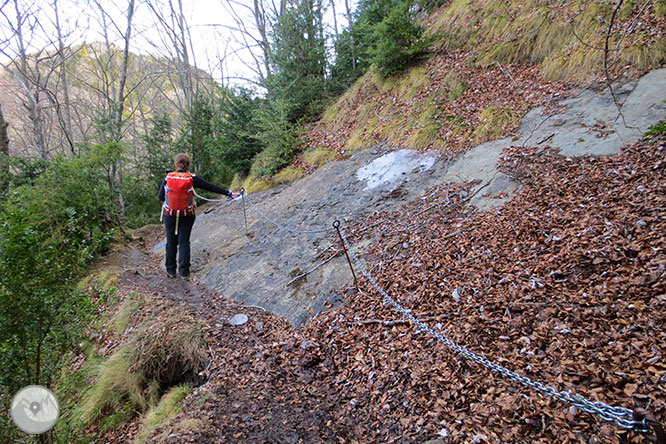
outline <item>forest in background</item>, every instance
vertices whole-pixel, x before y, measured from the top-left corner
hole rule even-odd
[[[469,134],[475,120],[465,126],[461,116],[435,116],[428,106],[400,124],[404,127],[422,127],[424,131],[417,140],[356,110],[377,90],[406,87],[403,95],[412,102],[404,107],[417,110],[420,104],[402,78],[418,84],[420,62],[459,50],[467,53],[466,68],[479,71],[502,64],[521,63],[536,66],[541,76],[573,86],[636,76],[666,63],[666,43],[656,29],[663,29],[666,2],[526,2],[473,1],[423,2],[407,0],[360,1],[353,12],[347,9],[348,26],[331,36],[323,21],[326,3],[310,0],[255,3],[252,12],[254,23],[238,23],[251,46],[259,48],[253,61],[255,77],[244,88],[220,84],[191,63],[191,46],[181,4],[127,1],[123,23],[106,24],[120,34],[123,46],[108,40],[68,46],[65,33],[52,32],[40,52],[28,51],[25,41],[43,39],[41,22],[58,15],[58,1],[44,3],[5,0],[0,17],[6,30],[0,48],[9,61],[2,65],[0,101],[0,345],[0,399],[5,400],[20,387],[30,384],[51,385],[70,351],[76,348],[98,308],[108,296],[103,289],[85,291],[76,285],[82,273],[100,253],[106,251],[113,236],[123,236],[126,230],[158,221],[157,189],[176,152],[191,153],[194,172],[225,186],[267,186],[293,163],[313,155],[312,165],[319,165],[318,153],[329,158],[385,139],[408,148],[433,149],[431,141],[449,125],[461,130],[440,149],[458,153],[455,143],[478,143],[496,136],[495,128],[510,125],[518,117],[515,110],[489,106],[486,110],[487,133]],[[173,52],[166,57],[132,53],[134,10],[142,4],[154,11],[161,34]],[[453,69],[450,84],[436,106],[464,99],[476,87],[456,79]],[[322,128],[338,129],[358,125],[333,143],[320,136]],[[103,4],[90,2],[106,18]],[[358,129],[381,128],[371,136]]]

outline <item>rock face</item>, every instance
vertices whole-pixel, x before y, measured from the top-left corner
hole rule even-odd
[[[412,159],[410,164],[401,156],[401,162],[390,164],[383,161],[386,146],[355,153],[348,159],[328,164],[293,184],[250,195],[246,204],[249,234],[245,233],[242,202],[239,198],[232,205],[220,204],[211,211],[198,217],[192,235],[193,272],[199,280],[231,299],[264,308],[285,317],[294,325],[299,325],[324,308],[324,303],[339,304],[338,290],[354,282],[344,254],[327,261],[341,246],[332,222],[339,220],[344,231],[345,223],[362,213],[394,209],[408,200],[417,197],[429,187],[441,181],[442,168],[446,166],[436,153],[419,153],[412,151],[402,153]],[[356,171],[365,166],[369,179],[358,179]],[[276,225],[281,225],[300,232],[289,232]],[[302,278],[298,277],[316,269]]]
[[[666,117],[666,69],[651,72],[638,82],[618,88],[618,95],[627,127],[623,122],[608,91],[584,90],[560,101],[564,111],[556,115],[544,115],[541,109],[532,110],[524,119],[519,139],[504,139],[480,145],[449,163],[436,153],[422,153],[406,150],[392,152],[388,146],[380,145],[354,153],[349,159],[328,163],[300,181],[248,196],[246,207],[248,231],[246,235],[242,201],[238,199],[232,203],[213,204],[210,211],[199,215],[192,234],[193,271],[197,279],[229,298],[248,305],[258,306],[282,316],[295,325],[300,325],[329,304],[341,303],[338,291],[354,281],[344,255],[328,260],[341,245],[332,225],[338,219],[343,229],[346,223],[364,214],[394,209],[406,202],[419,198],[431,187],[441,183],[480,180],[469,203],[481,209],[503,204],[519,186],[497,170],[496,165],[503,148],[512,145],[539,146],[558,146],[564,155],[607,155],[617,153],[623,144],[639,139],[648,128]],[[488,199],[485,195],[496,195],[501,191],[505,197]],[[287,232],[277,225],[286,226],[301,233]],[[353,248],[361,253],[365,245],[359,244]]]

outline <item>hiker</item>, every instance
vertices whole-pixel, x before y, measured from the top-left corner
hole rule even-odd
[[[225,195],[232,198],[238,196],[239,194],[210,183],[194,175],[189,172],[190,162],[189,156],[184,153],[178,153],[174,161],[176,171],[169,171],[162,183],[159,190],[158,197],[163,202],[162,213],[164,219],[166,235],[166,245],[165,264],[168,277],[175,278],[177,265],[179,275],[185,279],[189,279],[190,271],[190,236],[195,219],[195,211],[194,188],[198,188],[215,193]],[[176,264],[176,257],[178,253],[178,264]]]

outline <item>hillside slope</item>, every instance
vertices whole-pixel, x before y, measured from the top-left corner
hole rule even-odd
[[[356,174],[365,167],[389,155],[382,145],[327,165],[301,181],[249,197],[271,220],[302,230],[329,226],[331,217],[338,215],[353,247],[382,289],[434,331],[515,372],[559,389],[624,408],[646,407],[663,421],[665,417],[664,315],[666,186],[664,134],[632,144],[608,131],[625,127],[607,120],[580,126],[580,135],[566,116],[584,119],[583,93],[566,99],[570,113],[527,116],[521,141],[508,139],[481,145],[452,163],[440,158],[433,163],[421,161],[407,171],[408,182],[386,182],[373,193],[363,189],[369,182]],[[291,280],[292,260],[304,271],[303,261],[340,244],[334,233],[288,236],[247,205],[250,236],[245,236],[241,202],[209,206],[196,225],[194,254],[201,261],[196,276],[236,301],[217,296],[193,305],[205,322],[212,359],[207,382],[185,398],[182,415],[153,433],[155,443],[171,435],[169,442],[390,442],[421,443],[434,438],[440,443],[498,442],[642,442],[642,437],[492,373],[415,328],[363,277],[354,290],[346,260],[339,254],[307,277],[315,299],[293,297],[298,292],[275,284]],[[257,307],[237,307],[239,295],[225,291],[236,282],[247,290],[246,304],[285,310],[321,310],[314,318],[297,329]],[[648,115],[642,126],[665,116],[663,97],[642,93],[639,86],[624,112]],[[612,111],[613,99],[587,98],[590,109],[603,116],[602,102]],[[662,92],[666,71],[660,70],[643,79]],[[163,290],[168,298],[191,303],[190,297],[175,288]],[[228,324],[233,313],[247,314],[249,321],[239,327]],[[548,145],[554,141],[569,140],[562,148]],[[596,149],[615,155],[588,156]],[[469,161],[466,174],[459,168],[463,160]],[[549,125],[562,129],[552,138]],[[335,271],[346,278],[327,280]],[[487,179],[475,182],[474,170]],[[575,148],[587,157],[571,157]],[[322,264],[330,252],[310,264]],[[475,211],[471,202],[489,209]],[[488,175],[489,164],[500,170]],[[326,293],[318,301],[314,292]]]
[[[117,273],[120,294],[177,308],[202,326],[210,360],[176,410],[155,427],[144,412],[109,432],[101,420],[85,430],[107,442],[241,443],[258,442],[285,443],[645,443],[644,437],[514,381],[518,374],[562,392],[632,410],[642,406],[666,422],[666,337],[663,331],[666,302],[666,136],[663,128],[643,140],[644,131],[666,117],[663,59],[663,2],[625,9],[613,29],[629,50],[611,70],[624,81],[615,84],[626,126],[599,73],[599,54],[577,38],[600,45],[611,6],[589,7],[591,2],[507,2],[452,0],[429,18],[431,33],[442,33],[431,58],[399,78],[382,80],[371,74],[364,76],[304,134],[309,148],[298,162],[310,168],[306,178],[249,196],[244,213],[242,200],[202,207],[193,235],[194,282],[166,280],[160,264],[160,227],[151,227],[145,251],[133,250]],[[115,345],[162,313],[141,305],[116,343],[100,333],[99,345],[107,358]],[[338,219],[350,244],[357,280],[355,287],[337,234],[331,227]],[[498,373],[478,364],[481,355],[506,369]],[[408,320],[415,316],[430,332],[422,332]],[[629,80],[651,71],[642,83]],[[311,159],[337,157],[330,164]],[[290,234],[285,228],[315,232]]]
[[[424,196],[395,210],[367,215],[345,225],[352,245],[370,242],[362,257],[379,286],[434,331],[508,369],[560,390],[629,409],[646,406],[662,423],[666,417],[666,379],[664,323],[666,260],[665,133],[624,147],[621,153],[610,157],[566,157],[550,146],[508,148],[499,163],[502,171],[521,184],[513,199],[495,210],[470,213],[465,199],[471,184],[441,184]],[[347,289],[342,307],[325,311],[297,330],[276,316],[253,307],[241,307],[192,283],[167,281],[156,258],[143,255],[121,274],[120,289],[191,305],[188,312],[204,325],[211,361],[205,372],[206,382],[184,398],[181,414],[148,433],[147,442],[245,443],[250,442],[413,443],[554,442],[640,443],[644,438],[487,370],[409,324],[366,279],[360,279],[358,290]],[[110,442],[131,442],[140,430],[139,418],[106,438]],[[249,321],[236,327],[228,321],[237,313],[247,314]]]

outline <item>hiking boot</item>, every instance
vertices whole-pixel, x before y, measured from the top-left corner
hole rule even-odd
[[[190,274],[186,275],[181,275],[181,278],[186,281],[190,281]]]
[[[170,278],[176,278],[176,274],[171,272],[168,272],[167,270],[167,277]]]

